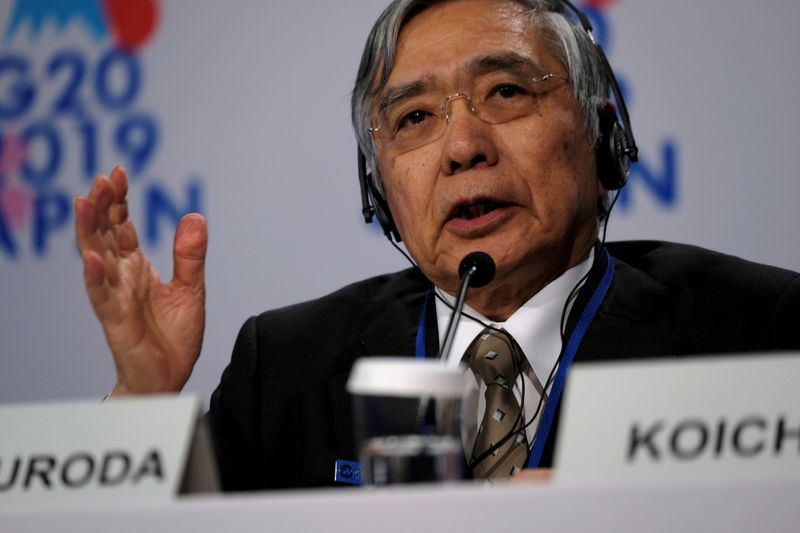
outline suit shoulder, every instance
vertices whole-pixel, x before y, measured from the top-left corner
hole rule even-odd
[[[800,274],[781,268],[749,261],[741,258],[695,246],[662,241],[621,241],[608,244],[609,250],[613,256],[667,286],[682,285],[692,285],[709,287],[724,286],[729,288],[740,287],[744,289],[749,288],[760,291],[781,292],[798,280]]]
[[[646,309],[644,323],[673,332],[680,353],[709,353],[800,348],[800,334],[796,324],[800,316],[800,274],[785,269],[756,263],[732,256],[694,246],[656,241],[615,242],[608,247],[619,268],[619,288],[616,309]],[[641,294],[651,295],[648,301]]]
[[[310,300],[263,312],[255,319],[259,325],[266,323],[298,323],[311,324],[321,321],[341,322],[343,312],[353,318],[373,306],[376,302],[391,301],[411,292],[426,291],[430,285],[417,269],[410,268],[398,272],[380,275],[352,283],[324,296]]]

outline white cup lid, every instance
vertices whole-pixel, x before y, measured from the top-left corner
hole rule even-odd
[[[347,385],[348,390],[351,394],[372,396],[413,397],[429,396],[459,398],[465,393],[466,376],[463,367],[449,367],[436,360],[419,360],[408,357],[369,357],[357,360],[351,372]]]

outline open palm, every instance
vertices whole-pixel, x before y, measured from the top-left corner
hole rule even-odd
[[[205,221],[200,214],[188,214],[180,222],[176,231],[173,252],[173,280],[164,284],[141,250],[134,225],[128,218],[126,173],[121,167],[115,167],[109,177],[99,175],[87,197],[77,197],[75,201],[77,243],[83,260],[85,285],[90,301],[103,328],[115,361],[118,379],[113,394],[169,392],[179,391],[188,379],[201,350],[205,321],[204,264],[208,238]]]

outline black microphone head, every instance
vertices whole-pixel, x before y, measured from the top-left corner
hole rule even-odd
[[[470,268],[475,267],[475,270],[469,281],[469,286],[475,288],[483,287],[492,281],[495,274],[495,264],[491,256],[483,252],[478,251],[467,254],[459,264],[459,278],[463,279],[464,275]]]

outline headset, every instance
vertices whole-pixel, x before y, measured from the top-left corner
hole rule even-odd
[[[617,80],[606,56],[593,34],[593,28],[586,14],[580,10],[569,0],[556,0],[565,10],[573,13],[595,47],[616,103],[616,109],[610,105],[599,110],[599,138],[595,149],[598,177],[603,187],[609,191],[619,190],[626,185],[629,176],[631,163],[638,161],[638,150],[633,134],[627,108]],[[357,161],[362,204],[362,214],[366,223],[370,224],[375,216],[384,233],[390,241],[399,243],[402,239],[395,224],[386,199],[376,186],[371,173],[367,172],[367,164],[365,155],[359,146]]]

